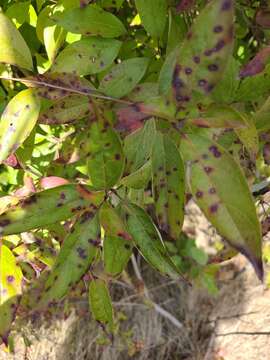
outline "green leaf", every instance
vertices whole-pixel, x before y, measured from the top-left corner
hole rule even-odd
[[[0,244],[0,336],[5,344],[7,345],[8,341],[8,337],[11,325],[15,317],[17,306],[19,302],[19,297],[22,291],[22,284],[23,276],[22,272],[20,268],[16,263],[16,259],[12,252],[9,248],[2,244]]]
[[[70,95],[56,101],[50,108],[43,111],[40,115],[39,119],[39,123],[48,124],[64,124],[71,123],[75,121],[84,117],[93,118],[94,114],[92,105],[88,97],[81,95]]]
[[[57,72],[63,72],[74,73],[81,75],[95,74],[106,70],[114,61],[119,51],[122,44],[120,41],[113,39],[104,39],[96,37],[89,38],[86,38],[75,42],[69,45],[60,53],[52,67],[52,71]]]
[[[171,10],[169,13],[169,17],[168,36],[167,43],[166,54],[169,54],[183,41],[187,31],[187,26],[184,18],[173,14]]]
[[[91,188],[80,185],[67,184],[39,192],[20,200],[17,204],[9,208],[3,213],[0,216],[0,235],[7,235],[19,233],[56,223],[63,220],[67,220],[75,214],[79,212],[86,206],[90,204],[98,205],[103,199],[103,192],[92,192]]]
[[[61,299],[67,293],[70,288],[76,284],[85,273],[97,255],[98,247],[100,243],[100,227],[98,217],[93,209],[91,207],[79,217],[70,232],[65,239],[55,263],[46,282],[41,298],[37,306],[38,308],[42,308]]]
[[[10,154],[14,153],[19,146],[27,139],[35,125],[39,115],[40,105],[40,101],[33,89],[26,89],[17,94],[7,105],[1,117],[0,122],[0,163],[7,158]]]
[[[149,182],[151,178],[151,161],[148,161],[140,168],[134,172],[133,172],[129,175],[122,178],[120,184],[134,189],[141,189],[146,187]]]
[[[167,233],[173,238],[177,239],[181,233],[181,229],[183,224],[184,216],[185,186],[185,179],[184,164],[177,147],[173,141],[166,135],[159,132],[156,136],[152,153],[152,176],[153,192],[155,203],[155,210],[158,223],[161,229]]]
[[[211,2],[202,10],[192,26],[176,57],[177,62],[173,70],[173,75],[171,84],[172,88],[172,97],[177,104],[186,106],[192,100],[193,92],[208,94],[219,81],[222,77],[233,49],[233,32],[234,10],[233,1],[216,0]]]
[[[162,241],[161,236],[156,227],[147,213],[141,208],[134,204],[121,203],[121,206],[126,217],[127,228],[128,232],[132,237],[136,246],[140,252],[147,262],[159,271],[164,274],[174,277],[179,277],[178,272],[168,254],[163,242]]]
[[[30,24],[31,26],[36,27],[37,17],[34,7],[31,5],[31,1],[27,1],[25,2],[21,2],[13,4],[9,6],[5,14],[13,21],[17,28],[18,28],[25,22]]]
[[[120,139],[117,133],[111,127],[105,128],[99,123],[93,123],[90,129],[88,146],[89,152],[87,164],[89,176],[93,185],[97,189],[108,189],[114,186],[122,176],[124,165],[124,159],[122,147]]]
[[[107,95],[117,98],[121,98],[131,92],[144,75],[146,71],[149,61],[147,58],[134,58],[123,61],[119,64],[115,65],[109,72],[102,80],[98,89],[103,92]]]
[[[136,7],[140,16],[142,23],[146,30],[152,37],[161,38],[163,34],[165,27],[167,19],[167,0],[135,0]]]
[[[117,210],[107,203],[105,203],[102,207],[100,211],[100,220],[101,224],[105,231],[105,236],[103,246],[104,257],[105,271],[111,275],[116,276],[120,274],[124,269],[132,253],[133,243],[132,238],[127,231],[126,227],[124,223],[118,213]]]
[[[184,158],[189,164],[188,175],[188,179],[192,193],[196,201],[208,219],[229,244],[239,251],[249,259],[253,265],[259,278],[262,279],[263,275],[263,270],[261,256],[261,234],[260,225],[257,216],[255,206],[244,175],[239,166],[233,158],[222,146],[211,140],[206,131],[199,130],[199,132],[191,131],[182,138],[181,148]]]
[[[27,45],[19,31],[18,31],[9,18],[0,12],[0,62],[10,64],[30,70],[34,69],[33,68],[31,53]]]
[[[136,131],[125,137],[124,144],[124,152],[127,160],[126,171],[130,173],[138,170],[145,164],[149,161],[152,150],[152,147],[155,139],[156,129],[155,120],[153,119],[147,121],[142,128]]]
[[[110,13],[105,11],[97,5],[93,4],[94,5],[89,5],[82,8],[76,8],[66,11],[62,14],[56,15],[52,18],[58,24],[65,28],[67,30],[73,33],[78,33],[83,35],[94,36],[101,36],[107,38],[112,38],[117,37],[126,33],[126,29],[122,23],[117,17]]]
[[[105,325],[109,324],[110,330],[112,330],[113,322],[113,311],[111,298],[107,287],[106,282],[100,279],[95,279],[90,282],[89,291],[89,302],[92,313],[95,320]]]

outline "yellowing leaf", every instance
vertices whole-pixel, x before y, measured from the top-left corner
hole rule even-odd
[[[0,62],[10,64],[30,70],[34,69],[33,68],[31,53],[27,45],[22,36],[10,19],[0,12]]]
[[[21,144],[27,139],[35,125],[39,115],[40,105],[40,101],[33,89],[26,89],[17,94],[7,105],[0,119],[0,163],[7,158],[10,154],[14,153]]]
[[[22,281],[23,275],[21,270],[16,263],[16,259],[10,249],[4,245],[0,244],[0,336],[7,346],[10,328],[15,316],[16,310],[19,300],[19,296],[22,290]]]

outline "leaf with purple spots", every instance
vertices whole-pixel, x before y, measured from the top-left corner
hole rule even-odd
[[[94,319],[104,325],[108,325],[111,332],[113,329],[113,313],[112,302],[107,285],[105,281],[100,279],[94,279],[90,282],[89,289],[89,303]]]
[[[104,39],[97,37],[93,37],[89,38],[85,38],[69,45],[60,52],[53,65],[51,71],[56,72],[65,72],[80,75],[96,74],[105,70],[113,63],[120,49],[122,44],[120,41],[113,39]]]
[[[205,215],[208,219],[229,244],[247,257],[252,264],[257,274],[258,278],[262,280],[263,276],[263,268],[261,256],[261,231],[254,203],[246,180],[242,170],[232,156],[221,146],[217,143],[213,141],[206,130],[199,130],[187,133],[182,137],[181,150],[184,156],[184,160],[188,162],[189,166],[187,171],[189,184],[194,198]]]
[[[16,263],[16,259],[11,250],[6,246],[0,243],[0,337],[7,346],[8,344],[8,337],[10,330],[11,325],[14,319],[16,314],[16,310],[19,302],[22,291],[22,284],[23,276],[22,272],[20,268]]]
[[[86,272],[95,258],[97,254],[101,239],[100,236],[100,226],[98,216],[96,210],[89,208],[81,214],[65,239],[55,263],[45,283],[41,298],[37,305],[37,308],[45,308],[49,303],[57,301],[63,298],[71,287],[75,285]]]
[[[100,221],[105,233],[103,245],[104,262],[105,266],[105,271],[109,274],[113,276],[117,276],[121,274],[125,267],[132,253],[133,245],[132,237],[130,235],[127,231],[126,227],[123,221],[115,208],[114,208],[107,202],[101,207],[100,214]]]
[[[90,119],[94,118],[94,112],[92,104],[89,100],[89,98],[85,96],[81,95],[75,95],[71,94],[57,101],[50,107],[42,112],[39,117],[39,123],[46,124],[66,124],[75,122],[78,120],[86,117]]]
[[[125,60],[118,64],[113,66],[109,72],[104,76],[100,83],[99,91],[104,92],[106,95],[111,96],[116,98],[120,98],[130,93],[140,81],[143,77],[147,69],[149,62],[149,58],[138,57]]]
[[[166,135],[159,132],[156,136],[151,157],[152,161],[152,178],[153,194],[155,202],[155,209],[157,221],[161,229],[175,239],[179,237],[182,227],[184,218],[185,180],[184,164],[177,147],[173,141]]]
[[[162,273],[170,276],[174,278],[179,278],[179,273],[168,253],[162,240],[161,235],[150,217],[143,209],[136,205],[125,202],[121,204],[121,209],[125,215],[128,232],[132,237],[136,246],[146,261],[156,269]]]
[[[109,189],[115,185],[121,177],[124,169],[124,158],[121,141],[117,133],[111,127],[107,127],[95,121],[91,126],[89,134],[89,140],[87,145],[88,151],[88,157],[87,164],[88,174],[94,187],[97,189]]]
[[[50,100],[56,100],[60,99],[69,95],[73,92],[77,92],[85,94],[85,96],[90,95],[95,91],[94,86],[86,79],[78,76],[74,74],[66,73],[47,73],[45,74],[28,77],[25,79],[22,78],[20,81],[30,88],[37,88],[37,95],[43,98]]]
[[[56,14],[50,18],[58,24],[63,27],[67,30],[73,33],[85,35],[90,36],[101,36],[105,38],[112,38],[117,37],[126,33],[126,30],[122,22],[114,15],[110,13],[105,11],[100,7],[95,4],[91,4],[82,8],[75,8],[65,11],[61,14]]]
[[[190,30],[176,57],[177,61],[174,67],[171,81],[172,91],[172,97],[177,105],[186,107],[192,100],[193,92],[205,94],[209,94],[222,77],[233,47],[233,33],[234,5],[232,0],[216,0],[208,4],[198,16]]]
[[[72,184],[67,184],[39,192],[27,197],[25,197],[16,204],[8,208],[5,212],[0,215],[0,235],[8,235],[20,233],[33,229],[46,227],[47,225],[54,224],[61,221],[66,220],[81,212],[86,206],[98,206],[104,197],[104,192],[95,192],[91,187]]]
[[[20,92],[9,102],[1,116],[0,123],[0,164],[10,155],[14,153],[27,138],[36,124],[39,115],[40,107],[40,101],[36,94],[35,90],[31,89],[27,89]]]

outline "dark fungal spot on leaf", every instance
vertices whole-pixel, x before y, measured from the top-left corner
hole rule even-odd
[[[130,250],[131,248],[129,244],[125,244],[124,246],[126,250]]]
[[[213,187],[209,189],[209,194],[215,194],[216,193],[216,189]]]
[[[213,168],[209,166],[205,166],[204,169],[204,171],[208,174],[212,172],[213,170]]]
[[[212,204],[209,208],[209,212],[212,214],[216,213],[218,210],[218,206],[220,206],[216,203],[214,204]]]
[[[3,227],[4,227],[10,224],[12,222],[8,219],[5,219],[0,221],[0,226]]]
[[[221,25],[217,25],[213,28],[213,32],[216,33],[221,33],[223,31],[223,27]]]
[[[80,224],[82,224],[89,220],[93,218],[94,215],[93,212],[87,211],[82,214]]]
[[[83,247],[78,247],[76,250],[78,254],[81,259],[86,259],[87,257],[85,249],[81,248]]]
[[[22,200],[21,204],[22,206],[23,207],[29,205],[30,205],[37,202],[37,196],[35,195],[30,196],[29,198]]]
[[[201,80],[198,80],[198,84],[200,87],[204,87],[207,83],[207,80],[203,79],[199,79]]]
[[[173,170],[175,173],[177,171],[177,167],[173,167],[172,171]]]
[[[192,69],[190,67],[186,67],[188,68],[185,68],[185,73],[188,75],[192,74]]]
[[[194,56],[193,59],[194,63],[199,64],[200,62],[200,57],[198,56]]]
[[[211,56],[213,52],[213,49],[207,49],[206,51],[205,49],[204,55],[207,56]]]
[[[116,155],[115,153],[115,160],[119,161],[121,159],[121,155],[117,153]]]
[[[225,41],[222,39],[220,40],[219,40],[215,46],[212,50],[214,51],[212,52],[217,52],[221,50],[225,45]]]
[[[225,0],[222,5],[221,9],[222,11],[226,11],[230,10],[232,5],[231,0]]]
[[[203,192],[199,190],[198,190],[195,195],[197,198],[202,198],[203,196]]]
[[[28,104],[24,106],[26,107],[24,108],[29,109],[30,107],[30,105]]]
[[[8,275],[6,279],[8,283],[10,283],[14,282],[15,279],[13,275]]]
[[[208,70],[211,71],[217,71],[218,69],[218,65],[216,64],[212,64],[208,65]]]
[[[218,158],[221,157],[221,154],[217,147],[218,146],[213,145],[209,147],[209,151],[214,155],[214,157]]]

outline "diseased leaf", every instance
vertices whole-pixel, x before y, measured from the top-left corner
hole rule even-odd
[[[55,22],[63,27],[67,30],[73,33],[78,33],[83,35],[94,36],[101,36],[107,38],[112,38],[117,37],[126,33],[126,29],[122,23],[117,17],[110,13],[105,11],[101,8],[95,4],[91,4],[82,8],[74,8],[70,10],[65,11],[61,14],[52,16],[52,18]]]
[[[55,102],[50,108],[43,111],[40,115],[39,119],[39,123],[48,124],[65,124],[74,122],[87,116],[90,119],[94,117],[93,107],[88,97],[81,95],[69,95]]]
[[[109,72],[102,80],[98,89],[106,94],[106,95],[111,96],[116,98],[120,98],[130,93],[143,77],[146,71],[149,61],[147,58],[134,58],[123,61],[119,64],[115,65]]]
[[[138,170],[145,164],[149,161],[152,150],[152,147],[155,139],[156,129],[155,120],[153,119],[147,121],[142,129],[140,129],[125,137],[124,144],[124,148],[123,148],[126,158],[127,162],[126,167],[126,172],[130,173]]]
[[[89,302],[92,313],[95,320],[105,325],[109,325],[111,331],[112,330],[113,322],[113,313],[112,302],[110,296],[109,291],[107,287],[106,282],[100,279],[95,279],[90,282],[89,291]]]
[[[0,121],[0,163],[16,151],[19,146],[27,139],[35,125],[39,115],[40,107],[40,101],[36,94],[35,90],[31,89],[26,89],[17,94],[8,104],[2,114]]]
[[[89,134],[88,155],[87,167],[89,176],[93,185],[97,189],[108,189],[115,185],[122,175],[124,166],[124,159],[122,147],[120,139],[117,133],[110,127],[105,128],[98,122],[92,124]]]
[[[29,87],[38,87],[37,94],[41,97],[50,100],[55,100],[60,99],[67,96],[71,94],[72,90],[81,92],[85,94],[85,95],[90,94],[95,90],[94,86],[86,79],[73,74],[63,73],[48,73],[44,74],[26,78],[28,79],[25,85]],[[24,79],[21,79],[21,82],[24,83]]]
[[[12,206],[0,215],[0,235],[6,235],[15,234],[23,232],[59,222],[59,221],[66,220],[84,209],[91,204],[98,205],[103,199],[104,194],[101,192],[93,192],[91,188],[81,185],[67,184],[39,192],[20,200],[16,205]]]
[[[77,220],[70,232],[65,239],[61,248],[59,254],[46,282],[43,292],[36,308],[42,308],[61,299],[65,296],[69,289],[76,284],[85,273],[95,258],[100,242],[100,227],[98,217],[95,213],[96,212],[91,205],[82,214]]]
[[[133,243],[132,238],[127,231],[124,223],[119,215],[115,209],[107,203],[104,203],[100,211],[100,220],[101,224],[105,231],[105,236],[103,246],[104,257],[105,271],[111,275],[116,276],[120,274],[124,269],[132,253]]]
[[[156,227],[147,213],[143,209],[136,205],[132,204],[122,203],[121,206],[126,217],[126,221],[128,233],[131,235],[137,248],[148,263],[162,273],[168,275],[172,277],[178,277],[179,275],[177,270],[174,264],[170,258],[164,245],[162,241],[161,236]]]
[[[152,37],[157,38],[161,38],[165,29],[167,18],[167,0],[135,0],[136,7],[140,16],[142,22],[146,30]]]
[[[152,179],[154,200],[156,215],[158,223],[161,229],[175,239],[179,238],[184,218],[185,185],[184,164],[177,147],[173,141],[166,135],[159,132],[156,135],[152,153]]]
[[[173,69],[173,75],[171,84],[172,88],[172,96],[177,105],[185,106],[189,104],[192,99],[193,92],[208,94],[214,87],[222,77],[232,50],[233,44],[233,30],[234,10],[233,1],[229,0],[217,0],[211,2],[204,8],[195,21],[182,45],[176,58],[177,62]]]
[[[57,72],[64,72],[82,75],[95,74],[106,70],[114,61],[119,51],[122,44],[120,41],[113,39],[104,39],[96,37],[89,38],[85,38],[69,45],[60,53],[52,67],[52,71]]]
[[[128,175],[122,178],[120,184],[134,189],[141,189],[146,187],[149,182],[151,178],[151,161],[147,161],[142,167]]]
[[[11,250],[6,246],[0,243],[0,336],[5,344],[8,345],[8,337],[10,330],[11,325],[15,317],[17,306],[19,302],[22,289],[22,282],[23,276],[22,272],[20,268],[16,263],[16,259],[13,254]]]
[[[253,200],[243,173],[234,159],[225,149],[210,139],[205,131],[200,130],[199,132],[191,132],[184,135],[182,139],[181,148],[185,160],[189,162],[188,178],[193,196],[207,218],[224,238],[235,248],[248,258],[254,267],[259,278],[263,279],[263,270],[261,256],[261,231]]]
[[[249,76],[253,76],[257,74],[262,72],[265,68],[265,67],[268,61],[269,63],[270,53],[270,46],[267,46],[258,52],[254,58],[247,64],[242,68],[239,74],[241,78],[244,78]]]
[[[27,45],[22,36],[10,19],[0,12],[0,62],[10,64],[30,70],[34,69],[33,68],[31,53]]]

